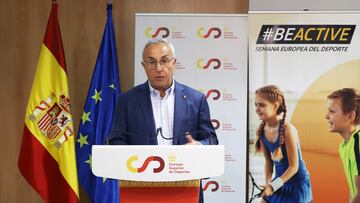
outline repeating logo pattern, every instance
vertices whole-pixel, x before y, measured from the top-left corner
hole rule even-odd
[[[210,89],[210,91],[209,89],[205,95],[206,99],[212,98],[210,99],[214,100],[218,100],[220,98],[221,94],[219,90],[215,89]]]
[[[217,58],[212,58],[208,59],[208,60],[205,64],[205,59],[203,58],[199,58],[201,59],[197,60],[196,65],[198,68],[203,69],[209,69],[207,68],[212,67],[214,69],[219,69],[221,66],[221,61]]]
[[[197,31],[197,35],[199,38],[203,38],[205,39],[211,37],[209,36],[213,36],[214,39],[220,38],[222,33],[220,28],[216,27],[212,27],[208,29],[206,33],[205,34],[205,29],[204,27],[200,27]]]
[[[160,27],[155,30],[155,31],[154,33],[154,29],[153,27],[149,27],[145,29],[145,35],[149,38],[156,38],[161,35],[162,38],[166,38],[169,37],[170,33],[169,29],[166,27]]]

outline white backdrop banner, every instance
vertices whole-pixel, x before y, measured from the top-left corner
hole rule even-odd
[[[204,199],[206,203],[231,202],[244,202],[246,190],[246,169],[247,139],[246,135],[247,95],[247,41],[248,37],[247,16],[243,15],[194,15],[184,14],[180,15],[164,14],[136,14],[135,47],[135,86],[146,81],[146,76],[141,64],[143,47],[150,38],[165,38],[175,46],[177,60],[175,74],[175,79],[179,82],[187,85],[204,93],[210,106],[212,121],[221,144],[225,145],[225,173],[221,176],[203,180]]]
[[[313,196],[313,202],[349,202],[349,193],[344,171],[338,152],[339,144],[343,141],[339,134],[329,132],[329,124],[325,117],[327,113],[327,96],[332,92],[338,89],[348,87],[360,89],[360,76],[360,12],[250,12],[249,17],[249,121],[250,143],[255,140],[256,131],[260,123],[254,107],[255,90],[263,86],[272,84],[278,86],[284,93],[287,110],[286,117],[297,129],[301,146],[302,157],[310,174]],[[249,146],[249,170],[253,175],[258,185],[263,185],[265,181],[264,168],[264,159],[262,154],[254,154],[253,146]]]

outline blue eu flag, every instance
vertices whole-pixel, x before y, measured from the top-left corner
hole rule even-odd
[[[83,186],[92,202],[119,203],[119,190],[117,180],[96,177],[91,171],[92,153],[91,152],[92,145],[102,145],[106,143],[106,137],[110,132],[112,123],[112,119],[116,104],[117,98],[120,93],[116,45],[112,15],[112,4],[107,4],[107,20],[101,44],[86,101],[82,116],[76,141],[76,148],[77,164],[79,183]]]

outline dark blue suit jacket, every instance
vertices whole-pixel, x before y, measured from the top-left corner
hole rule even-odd
[[[150,92],[148,82],[145,82],[120,95],[118,100],[114,119],[113,120],[112,129],[108,138],[109,144],[120,145],[157,145],[156,129],[150,96]],[[173,145],[180,145],[188,143],[185,137],[186,132],[190,132],[195,140],[211,144],[219,144],[212,124],[210,118],[209,108],[204,94],[182,84],[175,82],[175,101],[174,114]]]

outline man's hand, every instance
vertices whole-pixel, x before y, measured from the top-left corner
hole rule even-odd
[[[200,145],[202,144],[198,141],[194,139],[193,138],[191,134],[186,134],[187,144],[185,145]]]

